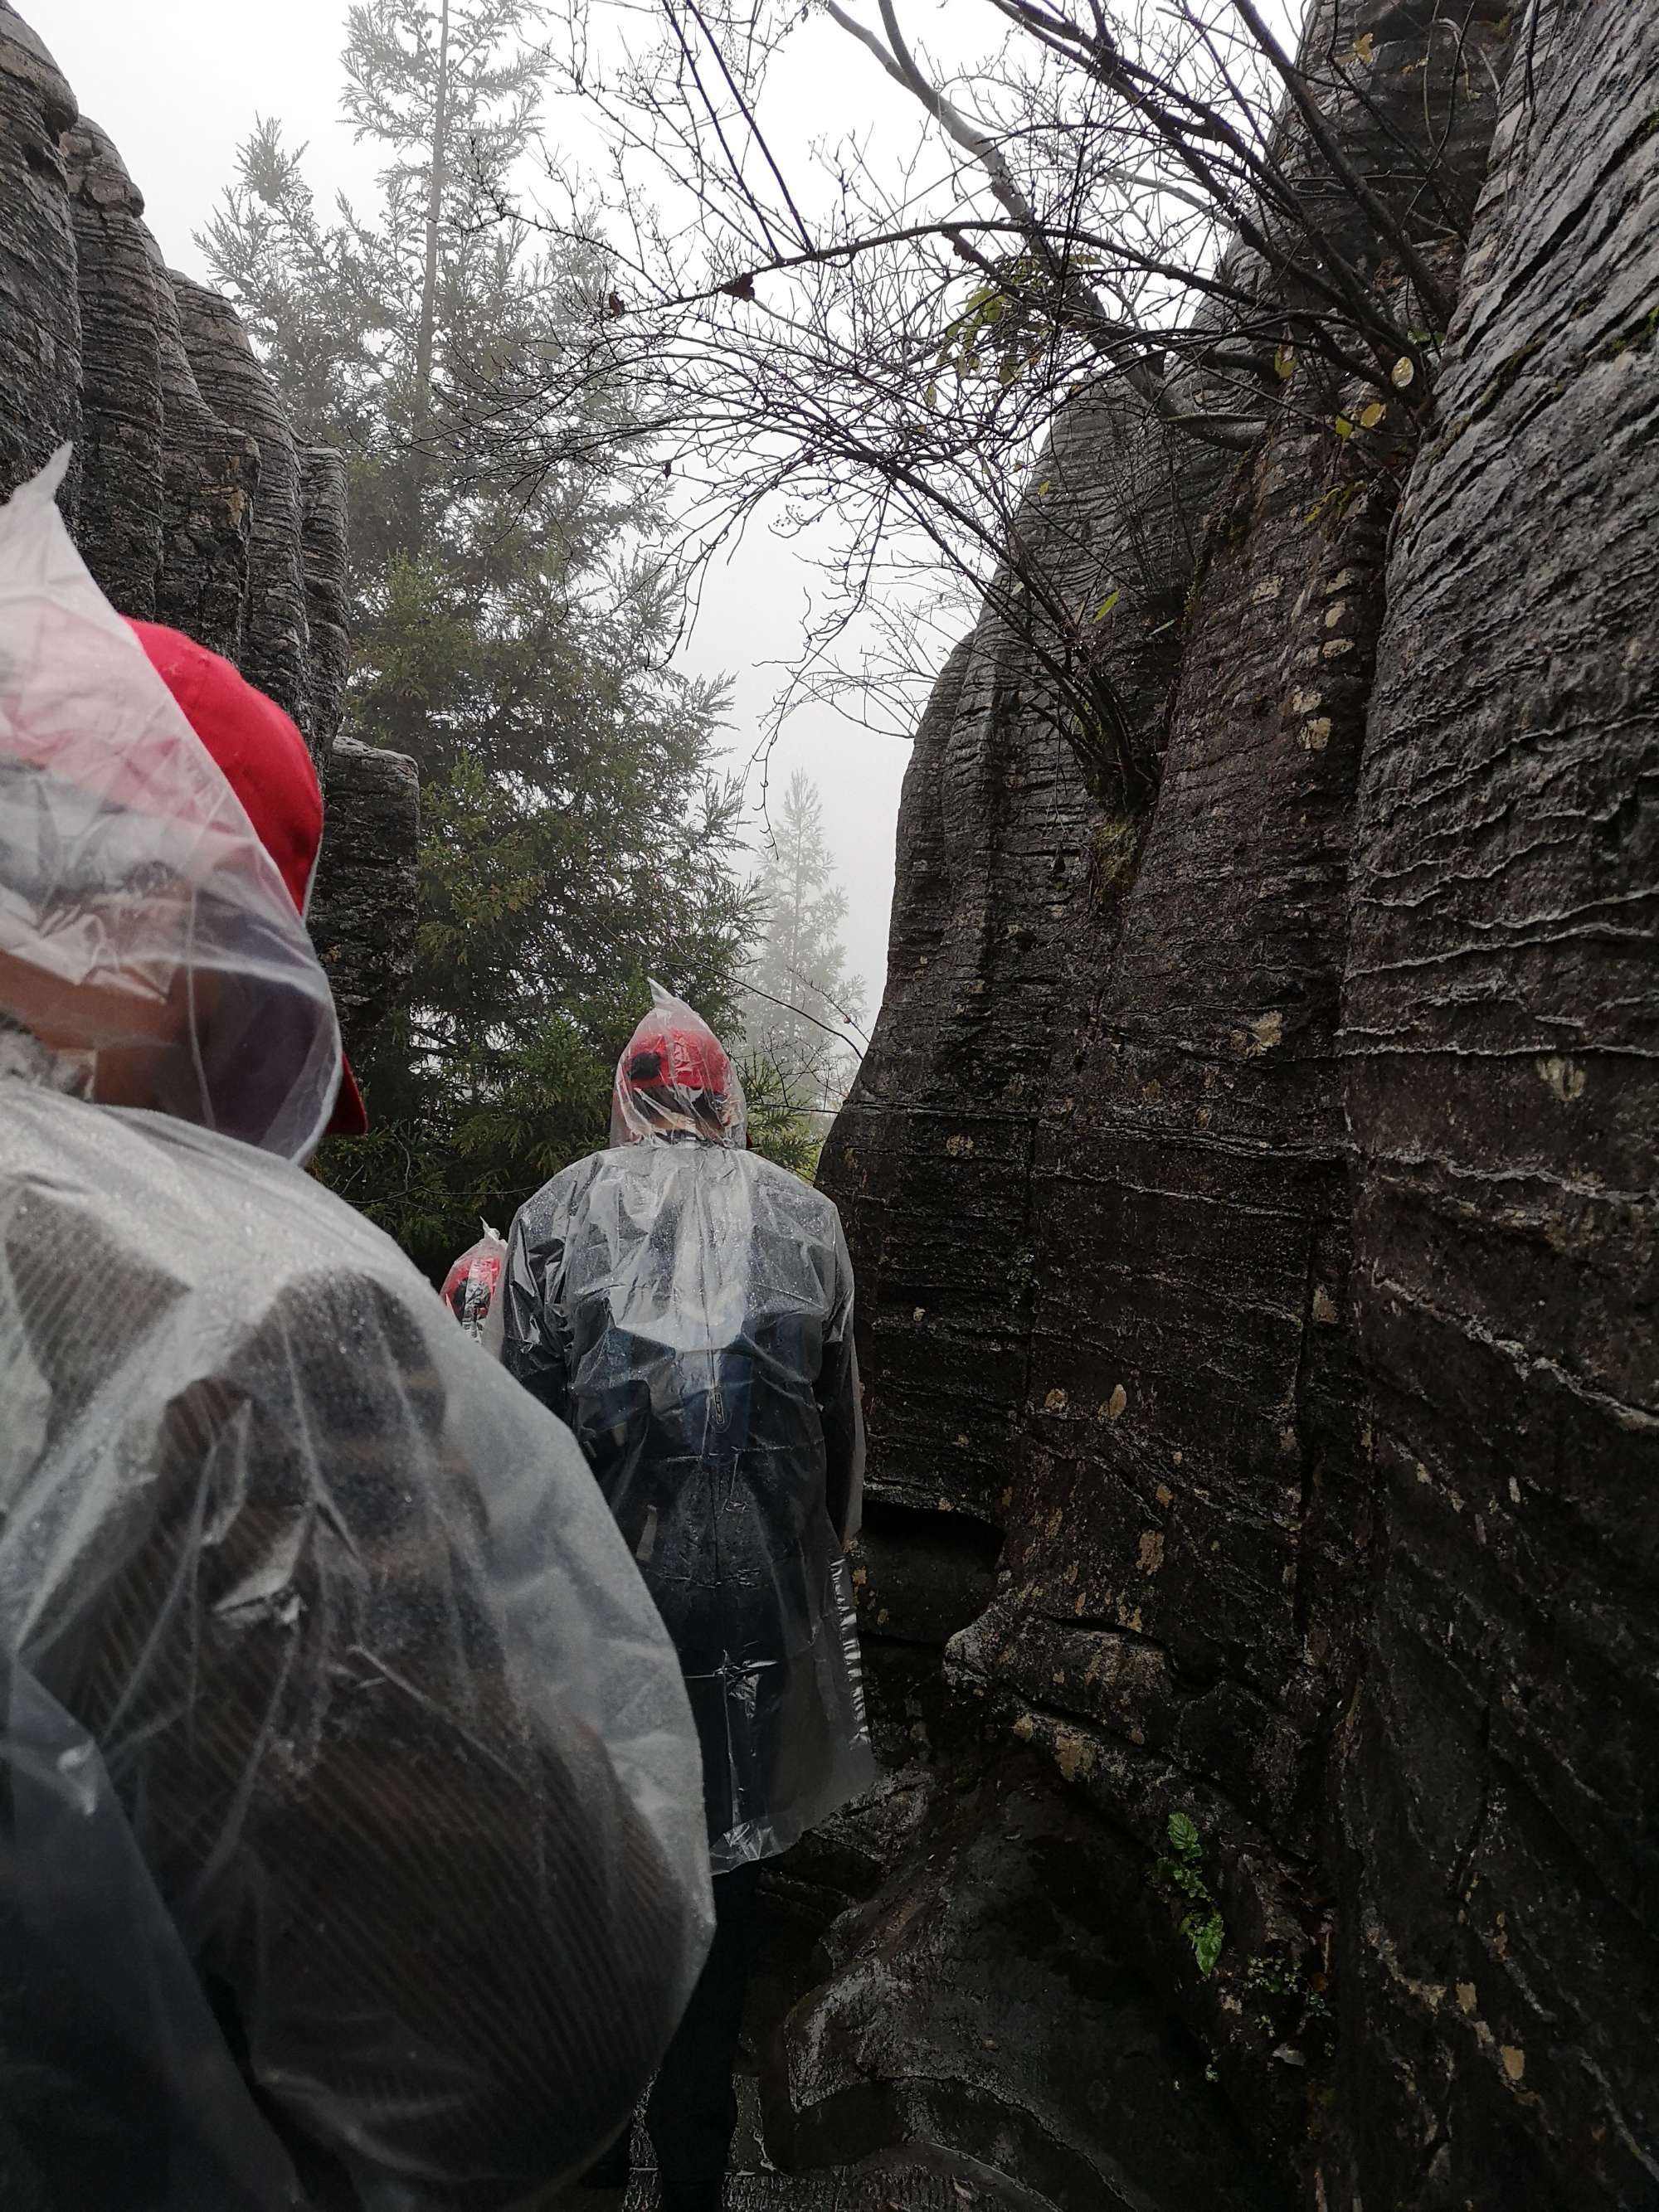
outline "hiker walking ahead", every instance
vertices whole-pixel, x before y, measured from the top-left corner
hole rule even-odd
[[[300,732],[229,665],[173,631],[124,624],[87,574],[52,502],[65,457],[0,511],[0,2203],[10,2212],[276,2212],[301,2202],[399,2212],[488,2212],[580,2168],[623,2126],[696,1980],[710,1930],[695,1736],[673,1650],[575,1445],[464,1336],[391,1241],[298,1168],[330,1121],[343,1071],[333,1002],[301,921],[322,831],[322,796]]]
[[[714,1949],[651,2097],[647,2118],[662,2172],[665,2212],[712,2212],[719,2204],[736,2111],[732,2080],[750,1951],[760,1867],[873,1779],[844,1547],[858,1524],[864,1446],[852,1334],[852,1271],[837,1212],[827,1197],[746,1149],[742,1088],[719,1041],[692,1009],[653,986],[654,1004],[618,1063],[609,1148],[562,1172],[520,1212],[508,1242],[505,1358],[511,1370],[574,1431],[660,1610],[680,1657],[701,1741],[717,1919]],[[626,2179],[626,2145],[589,2182],[613,2186]]]

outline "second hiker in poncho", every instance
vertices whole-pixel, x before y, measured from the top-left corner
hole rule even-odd
[[[760,1866],[873,1780],[845,1546],[858,1527],[864,1446],[853,1339],[851,1266],[836,1206],[806,1183],[746,1150],[742,1087],[718,1038],[690,1007],[660,991],[617,1066],[610,1148],[562,1172],[520,1211],[508,1241],[504,1359],[523,1382],[574,1430],[678,1648],[700,1737],[718,1920],[714,1952],[659,2078],[647,2116],[662,2173],[665,2212],[714,2212],[736,2113],[731,2075],[739,2028]],[[617,2158],[594,2181],[625,2179],[625,2145]]]

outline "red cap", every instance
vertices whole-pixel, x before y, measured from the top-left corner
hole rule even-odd
[[[298,726],[272,700],[248,683],[229,661],[171,628],[128,618],[139,643],[234,793],[302,916],[306,911],[323,835],[323,799],[314,766]],[[341,1085],[328,1133],[359,1136],[368,1123],[359,1087],[343,1054]]]
[[[499,1288],[504,1258],[500,1250],[484,1250],[474,1246],[453,1262],[446,1278],[441,1295],[458,1318],[464,1318],[465,1294],[469,1285],[476,1285],[481,1301],[487,1305],[494,1298]]]
[[[701,1024],[695,1029],[678,1025],[655,1012],[642,1019],[623,1057],[623,1072],[633,1089],[647,1092],[701,1091],[716,1097],[726,1097],[731,1086],[731,1066],[726,1051],[711,1030]]]

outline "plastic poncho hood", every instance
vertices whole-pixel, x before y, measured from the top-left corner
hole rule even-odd
[[[740,1079],[726,1050],[711,1028],[691,1006],[653,980],[651,1012],[641,1020],[618,1060],[613,1092],[610,1140],[614,1147],[665,1134],[689,1133],[710,1142],[741,1150],[747,1142],[746,1103]]]
[[[106,600],[70,541],[52,496],[67,464],[68,448],[0,509],[0,1024],[29,1031],[54,1057],[61,1085],[102,1094],[116,1062],[142,1067],[142,1103],[297,1160],[308,1155],[327,1125],[340,1079],[340,1042],[331,991],[293,898],[235,794],[128,626]]]

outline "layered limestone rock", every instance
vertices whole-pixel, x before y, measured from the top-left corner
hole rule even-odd
[[[1659,20],[1642,6],[1564,6],[1525,27],[1498,4],[1463,12],[1455,40],[1425,9],[1334,2],[1312,11],[1306,46],[1364,75],[1325,112],[1355,166],[1396,179],[1443,143],[1446,199],[1477,216],[1470,255],[1425,228],[1438,289],[1464,301],[1445,343],[1435,421],[1399,401],[1364,441],[1332,434],[1350,396],[1299,368],[1257,449],[1224,472],[1188,446],[1170,469],[1194,517],[1155,541],[1195,550],[1164,572],[1181,612],[1168,693],[1121,685],[1158,775],[1145,799],[1056,726],[993,609],[943,673],[906,779],[888,996],[865,1069],[824,1155],[859,1269],[874,1538],[897,1516],[908,1563],[867,1562],[862,1609],[878,1705],[896,1655],[947,1644],[942,1671],[908,1656],[884,1737],[896,1781],[779,1881],[780,1909],[816,1917],[821,1948],[768,2077],[774,2135],[811,2161],[914,2138],[999,2170],[996,2143],[1054,2204],[1201,2208],[1254,2187],[1310,2208],[1626,2205],[1659,2200],[1653,2087],[1651,1547],[1639,1516],[1654,1445],[1652,984],[1659,644],[1648,538],[1659,472],[1654,185]],[[942,1853],[994,1862],[1033,1770],[1048,1775],[1054,1875],[1086,1860],[1113,1912],[1073,1942],[1076,1973],[1126,1972],[1206,2057],[1204,2086],[1149,2068],[1139,2105],[1083,2084],[1040,2098],[1012,2024],[1025,1972],[1017,1914],[957,1942],[935,1885]],[[1176,2106],[1218,2091],[1240,2134],[1235,2166],[1159,2183],[1137,2159]],[[992,1601],[952,1634],[934,1603],[930,1531],[968,1518],[1002,1547]],[[1123,538],[1140,520],[1122,415],[1061,428]],[[1320,204],[1377,297],[1401,298],[1394,257],[1328,191]],[[1100,601],[1122,583],[1110,521],[1078,587]],[[1126,592],[1116,612],[1157,655],[1157,626]]]
[[[403,1003],[412,963],[412,937],[417,896],[416,845],[419,795],[417,768],[406,756],[341,737],[330,753],[325,852],[309,915],[313,937],[328,972],[348,1049],[373,1034],[382,1020]]]
[[[82,337],[79,386],[82,397],[77,447],[82,478],[77,526],[82,546],[96,548],[98,580],[116,605],[135,617],[153,619],[167,532],[163,457],[166,441],[157,280],[142,218],[143,202],[111,143],[96,126],[82,118],[60,140],[70,179]]]
[[[42,43],[5,0],[0,0],[0,190],[8,218],[0,229],[0,483],[9,488],[79,432],[81,338],[76,228],[61,140],[76,119],[75,97]],[[74,517],[79,474],[72,470],[61,495],[65,513]]]
[[[258,459],[258,491],[252,506],[241,657],[245,673],[312,736],[306,579],[303,566],[300,461],[291,426],[273,380],[256,356],[246,332],[228,301],[176,272],[170,276],[185,351],[203,400],[214,416],[252,441]]]
[[[1393,551],[1357,815],[1341,1050],[1355,1164],[1351,1309],[1372,1426],[1365,1475],[1375,1525],[1360,1681],[1339,1740],[1344,2153],[1330,2171],[1328,2201],[1606,2211],[1659,2203],[1659,1354],[1655,1309],[1659,1029],[1659,17],[1651,8],[1559,6],[1542,21],[1511,102],[1474,248],[1434,434],[1418,461]]]
[[[332,448],[312,447],[298,448],[301,556],[308,653],[307,696],[313,747],[325,755],[333,747],[341,729],[350,655],[347,591],[348,505],[344,455]]]
[[[163,459],[165,499],[163,558],[156,585],[156,616],[234,659],[243,650],[251,530],[260,470],[258,445],[244,432],[220,421],[204,400],[185,350],[176,297],[159,247],[146,234],[146,246],[155,277],[166,425]]]
[[[412,967],[418,793],[413,763],[339,738],[347,670],[345,489],[340,456],[298,447],[276,391],[228,302],[168,270],[143,220],[143,200],[106,134],[85,117],[40,40],[5,0],[0,0],[0,183],[7,218],[0,231],[0,495],[34,472],[65,439],[76,442],[63,502],[88,565],[122,612],[174,625],[230,659],[292,714],[307,736],[324,783],[329,817],[313,921],[333,979],[349,1049],[361,1048]]]

